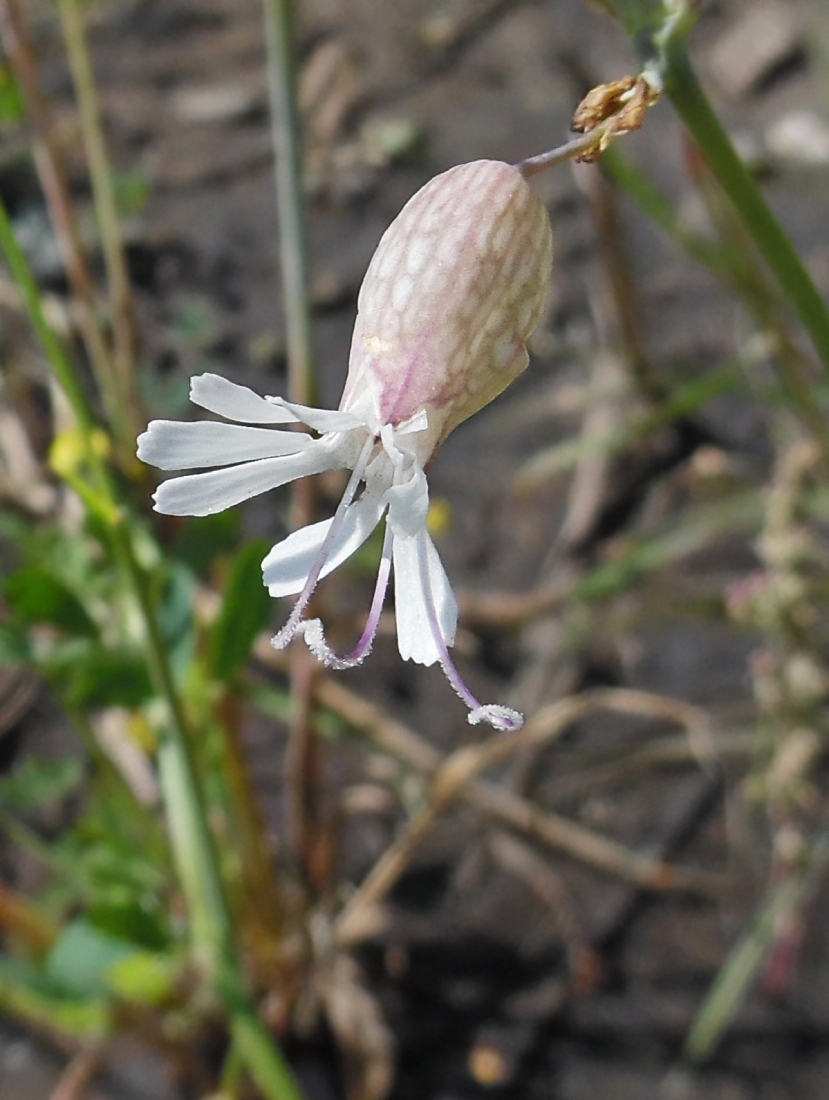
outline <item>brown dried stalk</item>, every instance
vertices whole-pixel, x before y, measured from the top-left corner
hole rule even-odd
[[[385,896],[409,864],[414,853],[448,808],[460,799],[486,816],[603,871],[650,889],[682,889],[707,893],[721,885],[717,876],[693,870],[679,870],[630,850],[554,813],[537,808],[533,804],[498,785],[477,778],[480,773],[520,749],[550,741],[561,735],[572,723],[594,709],[610,709],[679,723],[697,738],[708,738],[707,716],[693,706],[644,692],[615,688],[567,698],[542,709],[522,731],[497,735],[480,745],[463,748],[445,758],[411,730],[333,680],[321,676],[316,688],[319,701],[365,732],[378,745],[434,779],[427,803],[411,822],[404,834],[386,851],[340,915],[335,932],[340,943],[352,942],[373,924],[367,913]]]

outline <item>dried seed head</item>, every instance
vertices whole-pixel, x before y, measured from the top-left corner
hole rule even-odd
[[[625,102],[628,95],[636,86],[636,78],[628,76],[612,82],[600,84],[589,91],[579,104],[574,114],[571,124],[571,131],[582,133],[588,132],[620,110]]]
[[[373,399],[383,422],[398,425],[425,408],[429,414],[429,430],[422,444],[425,459],[455,426],[493,399],[525,369],[528,361],[526,342],[540,320],[550,285],[552,256],[551,228],[545,206],[520,173],[506,163],[483,160],[457,166],[431,180],[409,201],[382,238],[371,261],[360,292],[347,380],[340,408],[346,410]]]
[[[613,82],[599,85],[590,91],[578,106],[571,123],[571,131],[582,133],[592,133],[602,127],[595,146],[576,157],[577,162],[593,163],[599,159],[613,139],[641,128],[649,108],[659,99],[660,93],[643,75],[635,77],[626,77]]]

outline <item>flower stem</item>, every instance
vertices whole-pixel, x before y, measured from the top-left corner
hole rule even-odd
[[[268,1100],[303,1100],[283,1056],[259,1018],[250,998],[203,799],[191,750],[191,739],[181,699],[174,681],[155,606],[150,579],[137,557],[138,524],[118,495],[108,468],[95,446],[96,421],[71,362],[47,322],[37,284],[17,240],[4,205],[0,201],[0,247],[17,282],[34,329],[40,339],[52,369],[71,406],[85,446],[84,456],[93,482],[91,499],[99,501],[116,560],[142,613],[148,664],[156,689],[166,705],[166,721],[158,754],[158,765],[174,857],[190,914],[193,948],[215,992],[225,1007],[231,1030],[246,1066]]]
[[[317,392],[312,336],[303,182],[302,138],[297,101],[297,71],[292,0],[263,0],[272,136],[275,159],[275,174],[280,246],[280,258],[288,352],[288,390],[291,400],[300,404],[316,404]],[[313,720],[313,674],[305,652],[294,651],[291,664],[291,713],[288,750],[285,757],[286,791],[290,809],[289,846],[296,864],[308,875],[316,836],[313,806],[319,751]],[[312,522],[316,508],[315,486],[307,477],[293,484],[291,500],[291,526],[298,529]]]
[[[768,264],[785,296],[809,334],[826,371],[829,372],[829,310],[794,246],[759,190],[750,172],[739,157],[701,87],[688,56],[683,35],[674,35],[665,42],[664,89],[708,164],[712,173],[733,204],[757,248]]]
[[[283,285],[288,352],[288,388],[291,401],[311,406],[316,402],[314,365],[308,288],[309,284],[304,204],[302,190],[302,144],[296,96],[296,68],[292,0],[263,0],[266,41],[268,57],[268,76],[275,168],[280,245],[280,261]]]
[[[551,150],[522,160],[513,166],[525,178],[529,178],[559,164],[590,154],[600,146],[604,137],[612,127],[613,118],[586,133],[582,134]]]

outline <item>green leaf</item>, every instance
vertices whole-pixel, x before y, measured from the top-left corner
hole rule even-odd
[[[22,120],[25,113],[24,101],[16,79],[8,63],[2,63],[0,67],[0,123],[16,123]]]
[[[142,948],[152,952],[162,951],[169,947],[171,938],[166,923],[161,918],[161,905],[156,913],[151,911],[135,895],[138,888],[137,884],[123,900],[101,899],[91,904],[87,910],[87,918],[96,929],[115,938],[131,942]]]
[[[25,665],[30,663],[32,659],[31,649],[27,635],[21,624],[0,622],[0,667]]]
[[[150,181],[146,175],[136,172],[115,173],[113,178],[116,206],[121,217],[126,219],[141,213],[146,206],[151,196],[152,190]]]
[[[116,706],[134,708],[147,701],[155,693],[143,655],[134,652],[108,649],[97,645],[87,650],[85,658],[64,670],[69,680],[68,688],[72,705],[81,708]]]
[[[195,585],[192,571],[181,563],[172,562],[166,572],[166,579],[158,609],[158,623],[169,654],[171,666],[177,681],[181,679],[190,663],[195,649],[195,624],[193,612]]]
[[[78,598],[60,581],[44,568],[32,565],[21,568],[9,577],[3,587],[5,597],[13,611],[23,618],[32,622],[49,623],[71,634],[92,637],[97,636],[97,627]]]
[[[82,762],[73,756],[60,759],[39,759],[35,757],[28,757],[0,782],[0,808],[21,813],[28,813],[61,800],[76,790],[83,776]]]
[[[69,994],[86,997],[104,995],[111,991],[109,973],[117,965],[135,956],[140,951],[135,945],[100,931],[83,919],[76,919],[68,924],[48,954],[45,965],[45,973],[55,986]]]
[[[85,998],[115,995],[127,1000],[144,1004],[157,1004],[169,998],[174,991],[176,975],[173,961],[167,956],[144,949],[129,941],[103,932],[85,919],[80,918],[68,924],[48,954],[43,972],[47,983],[65,995]]]
[[[0,1008],[38,1026],[99,1041],[111,1030],[110,1010],[104,999],[68,997],[54,986],[42,968],[0,955]]]
[[[107,985],[114,994],[127,1001],[153,1006],[161,1004],[169,999],[175,991],[177,977],[172,961],[169,957],[146,951],[141,951],[117,961],[108,970],[106,975]]]
[[[266,628],[271,614],[272,601],[262,581],[261,562],[268,550],[268,543],[264,540],[256,540],[243,548],[234,561],[224,592],[222,607],[213,631],[211,642],[211,662],[216,675],[227,682],[244,663],[259,633]]]

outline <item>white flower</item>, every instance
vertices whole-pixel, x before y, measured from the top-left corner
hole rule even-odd
[[[263,580],[274,597],[300,594],[289,619],[272,641],[280,649],[300,632],[317,657],[335,669],[361,663],[373,644],[390,575],[394,573],[397,638],[401,656],[427,666],[440,662],[448,679],[468,707],[470,723],[485,721],[500,729],[520,729],[522,716],[507,707],[480,704],[463,682],[450,656],[457,623],[457,602],[427,528],[428,490],[424,468],[451,429],[502,391],[527,365],[526,341],[539,320],[548,291],[551,265],[551,234],[545,208],[518,171],[502,162],[481,161],[456,167],[432,180],[413,197],[383,236],[361,287],[345,391],[338,411],[309,409],[276,397],[264,397],[210,373],[192,379],[190,400],[234,423],[154,421],[139,439],[139,458],[164,470],[217,468],[164,481],[155,494],[155,510],[172,515],[209,515],[300,477],[335,469],[352,470],[346,489],[333,518],[297,530],[273,548],[263,561]],[[364,631],[351,655],[338,656],[328,647],[320,620],[303,618],[316,584],[361,546],[385,515],[386,532],[373,600]],[[316,435],[273,427],[302,423]]]

